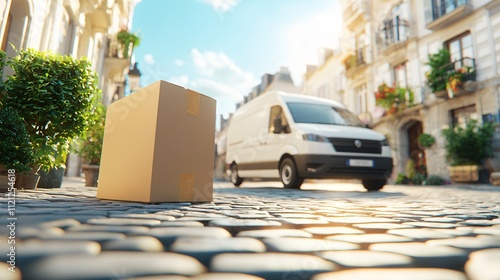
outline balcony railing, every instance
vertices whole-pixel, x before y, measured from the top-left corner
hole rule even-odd
[[[346,71],[347,71],[356,67],[367,63],[365,55],[366,49],[367,48],[358,48],[354,53],[347,57],[345,61],[345,67]]]
[[[444,83],[447,83],[450,76],[456,74],[460,74],[460,82],[465,83],[463,82],[470,81],[476,81],[476,67],[474,58],[464,57],[464,58],[457,60],[445,65],[441,66],[441,68],[446,70],[447,74],[439,79]]]
[[[426,16],[427,28],[434,30],[445,27],[459,20],[472,12],[472,6],[469,0],[430,0],[431,4],[430,11]]]
[[[401,20],[391,21],[384,25],[383,29],[378,32],[379,38],[379,43],[381,50],[384,50],[391,46],[395,44],[404,42],[409,38],[410,34],[410,28],[409,24],[405,21]]]
[[[130,47],[126,50],[123,44],[118,41],[116,37],[116,35],[112,36],[109,36],[107,42],[107,51],[106,56],[110,58],[117,58],[124,59],[128,60],[132,55],[133,49],[133,44],[130,44]]]

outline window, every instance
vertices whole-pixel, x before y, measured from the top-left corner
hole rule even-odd
[[[407,76],[406,63],[402,63],[397,65],[393,68],[394,79],[396,86],[404,88],[408,87],[407,86]]]
[[[360,86],[359,86],[354,89],[355,95],[356,101],[355,99],[356,105],[355,103],[356,109],[355,113],[360,114],[367,111],[367,95],[366,86],[364,85]]]
[[[445,41],[445,46],[450,52],[450,57],[451,61],[461,61],[454,66],[460,68],[464,66],[474,67],[472,59],[463,59],[466,58],[474,58],[472,39],[470,32],[466,32],[446,42]]]
[[[288,102],[287,105],[291,113],[295,123],[310,123],[317,124],[338,125],[351,126],[364,127],[363,123],[354,115],[350,112],[344,109],[335,107],[329,105],[317,104],[302,103]]]
[[[478,114],[477,114],[475,105],[472,105],[468,106],[456,109],[450,111],[452,120],[452,126],[459,126],[465,128],[466,125],[468,121],[472,119],[477,120],[478,118]]]
[[[287,121],[281,106],[274,106],[272,107],[271,107],[269,123],[269,131],[270,133],[274,133],[275,131],[280,131],[286,133],[290,133],[290,128]],[[280,126],[277,130],[276,128],[279,124]]]

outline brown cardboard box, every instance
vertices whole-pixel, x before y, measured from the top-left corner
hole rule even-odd
[[[215,117],[216,103],[214,99],[164,81],[158,81],[110,105],[107,110],[106,123],[97,193],[97,198],[104,199],[141,202],[207,202],[212,200],[213,185]]]

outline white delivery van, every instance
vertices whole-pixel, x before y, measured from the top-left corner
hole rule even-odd
[[[302,95],[279,92],[267,92],[239,108],[233,115],[228,128],[226,162],[227,172],[235,186],[239,186],[245,178],[280,178],[285,188],[299,188],[306,178],[361,179],[364,187],[369,190],[379,190],[385,185],[392,172],[393,163],[387,139],[383,135],[368,128],[341,104],[335,101]]]

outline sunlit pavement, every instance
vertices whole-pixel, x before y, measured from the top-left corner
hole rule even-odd
[[[1,254],[0,279],[36,279],[291,279],[500,279],[500,187],[485,185],[409,186],[387,186],[379,192],[367,192],[357,181],[306,181],[301,190],[283,189],[280,182],[244,182],[241,188],[235,188],[228,182],[215,182],[213,203],[172,203],[150,204],[95,200],[96,188],[84,187],[82,178],[66,178],[62,188],[19,191],[16,200],[14,221],[7,213],[8,196],[4,195],[0,200],[5,210],[0,213],[5,225],[0,228]],[[10,241],[16,248],[6,248]]]

